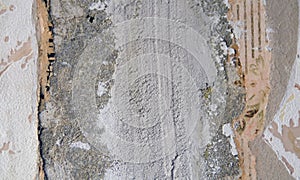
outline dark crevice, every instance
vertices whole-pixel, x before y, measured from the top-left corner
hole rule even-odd
[[[47,180],[49,179],[45,170],[46,159],[45,158],[43,154],[43,152],[44,144],[42,140],[42,136],[44,129],[41,123],[41,114],[45,109],[46,97],[46,93],[48,93],[50,89],[50,86],[49,81],[52,68],[52,65],[55,60],[55,53],[53,34],[53,28],[52,21],[50,15],[50,6],[51,0],[41,0],[41,2],[46,8],[48,17],[44,18],[48,21],[48,32],[53,35],[48,39],[46,38],[41,39],[44,43],[48,44],[49,47],[43,47],[41,48],[46,48],[48,49],[43,49],[39,48],[39,51],[48,51],[47,56],[49,63],[46,69],[41,68],[41,70],[46,71],[47,86],[40,81],[39,88],[38,115],[37,113],[38,122],[37,128],[38,132],[38,139],[39,144],[38,148],[40,161],[39,159],[39,179],[43,179]],[[41,72],[42,75],[46,72]],[[39,53],[40,55],[43,53]],[[39,17],[42,18],[44,17]]]
[[[41,139],[41,135],[43,130],[43,128],[41,124],[41,118],[40,120],[41,111],[42,111],[41,109],[43,105],[44,99],[44,94],[42,92],[42,87],[40,87],[40,97],[38,107],[38,117],[37,115],[38,121],[38,139],[39,145],[38,147],[40,160],[39,164],[39,171],[43,176],[42,178],[46,180],[48,180],[47,173],[46,175],[45,168],[45,161],[46,161],[44,157],[43,156],[43,144]]]
[[[175,162],[178,158],[179,156],[177,153],[174,158],[171,162],[171,168],[172,166],[171,171],[171,179],[175,179],[175,175],[174,177],[175,171],[174,173],[175,169]]]
[[[93,22],[95,19],[95,17],[88,15],[86,16],[88,17],[86,17],[90,23],[94,23]]]

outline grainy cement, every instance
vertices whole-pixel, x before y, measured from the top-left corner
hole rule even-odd
[[[51,77],[50,100],[46,105],[46,110],[40,113],[41,127],[42,155],[44,159],[46,175],[50,178],[59,179],[63,178],[74,179],[88,178],[93,179],[174,179],[178,178],[205,179],[238,175],[237,158],[232,155],[229,138],[222,134],[222,126],[239,113],[242,96],[239,91],[228,85],[234,82],[236,77],[236,68],[232,65],[226,64],[224,52],[230,42],[230,31],[225,18],[226,6],[219,1],[169,1],[119,1],[77,2],[52,0],[51,5],[51,16],[54,26],[54,39],[57,61],[53,66],[54,77]],[[224,51],[220,49],[222,41]]]
[[[66,1],[52,0],[50,4],[51,17],[54,23],[55,43],[57,62],[54,66],[54,75],[51,79],[50,100],[45,105],[45,110],[40,112],[41,150],[46,178],[53,179],[171,179],[209,179],[232,178],[238,174],[237,157],[231,154],[234,150],[230,143],[223,125],[238,115],[243,107],[243,98],[242,89],[231,85],[236,81],[235,67],[224,62],[230,41],[230,30],[225,17],[227,9],[221,1],[197,0],[163,2],[159,1],[83,1]],[[35,179],[38,173],[37,110],[37,47],[35,31],[34,1],[4,0],[0,2],[0,23],[3,28],[0,32],[1,49],[0,76],[0,114],[1,120],[0,131],[0,179]],[[268,0],[267,4],[270,26],[274,31],[271,37],[273,65],[271,83],[272,87],[268,109],[267,121],[271,122],[275,115],[275,122],[281,125],[285,133],[289,126],[298,126],[297,121],[278,121],[284,117],[296,116],[294,105],[289,103],[291,98],[289,94],[292,90],[295,97],[299,95],[297,87],[299,83],[295,64],[289,85],[287,84],[296,54],[298,15],[297,1],[276,1]],[[275,132],[276,128],[273,123],[266,132],[264,136],[283,163],[279,162],[276,156],[260,137],[250,146],[257,157],[257,176],[263,179],[291,179],[289,172],[295,177],[299,177],[296,157],[290,154],[291,147],[287,138],[284,146],[277,146],[281,135]],[[280,111],[276,112],[283,97],[282,105]],[[290,104],[290,110],[281,115]],[[284,97],[284,93],[287,86],[288,90]]]
[[[145,4],[153,10],[139,13],[138,18],[129,20],[117,18],[122,15],[116,9],[120,3],[114,2],[108,5],[112,14],[112,20],[116,24],[111,28],[115,35],[115,47],[105,47],[101,37],[96,37],[85,49],[79,58],[78,68],[75,73],[73,87],[73,99],[79,113],[81,129],[91,143],[97,148],[102,149],[106,147],[106,151],[114,160],[120,162],[111,169],[107,171],[106,179],[112,179],[136,178],[141,179],[168,178],[179,178],[190,177],[196,180],[204,175],[196,169],[203,169],[203,159],[200,153],[208,142],[209,136],[202,110],[201,89],[215,80],[216,70],[210,56],[210,50],[207,43],[209,39],[203,35],[208,32],[208,27],[202,25],[204,21],[200,21],[197,28],[203,30],[202,34],[186,24],[180,22],[191,22],[185,18],[189,11],[177,12],[175,8],[170,10],[161,7],[166,6],[157,2]],[[99,68],[109,62],[103,62],[110,53],[109,48],[118,50],[118,55],[113,76],[113,88],[104,90],[111,97],[107,104],[97,110],[94,83]],[[177,2],[177,8],[187,6],[184,2]],[[100,59],[96,63],[93,57]],[[167,14],[175,16],[168,18]],[[196,17],[191,16],[191,21]]]

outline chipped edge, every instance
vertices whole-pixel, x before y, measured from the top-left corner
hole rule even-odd
[[[52,74],[52,64],[55,60],[54,46],[53,39],[52,28],[53,26],[50,20],[49,13],[49,2],[42,0],[36,0],[34,9],[37,11],[35,12],[36,18],[36,26],[38,46],[38,86],[38,90],[37,94],[38,98],[38,128],[39,150],[39,160],[38,164],[39,170],[37,179],[41,179],[43,180],[48,178],[45,172],[44,165],[44,160],[42,156],[41,149],[42,144],[40,138],[41,127],[40,123],[39,114],[45,107],[45,103],[49,100],[50,95],[49,94],[50,83],[49,79]]]

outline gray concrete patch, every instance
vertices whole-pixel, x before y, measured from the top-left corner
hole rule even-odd
[[[97,2],[51,1],[51,15],[54,26],[54,38],[57,62],[53,66],[54,75],[51,79],[50,100],[46,105],[46,110],[40,113],[42,151],[46,174],[49,179],[80,179],[84,178],[95,179],[174,179],[179,178],[206,179],[233,177],[239,173],[237,165],[238,159],[231,154],[229,139],[221,134],[222,125],[231,121],[233,117],[237,116],[243,107],[243,89],[234,87],[233,83],[237,78],[235,67],[226,63],[226,56],[220,46],[221,42],[230,45],[230,27],[224,17],[227,7],[221,2],[199,1],[186,1],[167,2],[153,1],[101,1]],[[216,170],[229,165],[220,171]]]

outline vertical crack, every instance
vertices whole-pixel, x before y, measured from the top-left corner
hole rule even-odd
[[[171,162],[171,168],[172,166],[171,171],[171,179],[176,179],[174,178],[175,174],[175,162],[178,158],[179,156],[176,152],[175,158],[174,156],[174,160],[173,158]]]

